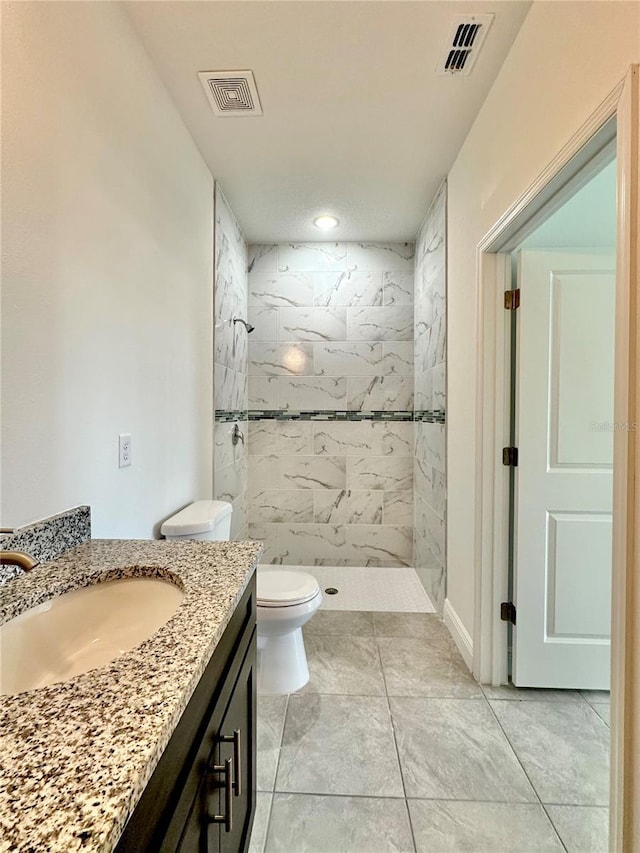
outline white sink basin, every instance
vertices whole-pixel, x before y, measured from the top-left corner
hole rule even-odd
[[[114,580],[76,589],[31,608],[0,627],[0,694],[10,695],[64,681],[108,663],[139,645],[167,622],[182,601],[184,594],[176,585],[155,577],[139,577]]]

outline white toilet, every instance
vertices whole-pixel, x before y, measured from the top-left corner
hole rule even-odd
[[[258,693],[276,695],[294,692],[303,687],[310,679],[301,627],[312,618],[322,602],[322,594],[317,580],[310,574],[297,571],[260,567],[257,578],[258,644]]]
[[[310,680],[301,628],[316,612],[323,599],[317,580],[308,573],[260,566],[257,573],[258,693],[275,695],[296,692]],[[169,540],[191,539],[202,540],[230,540],[232,504],[217,500],[201,500],[193,503],[164,522],[160,532]]]
[[[230,539],[231,517],[233,508],[231,503],[218,500],[201,500],[191,504],[164,522],[161,527],[161,534],[168,540],[190,539],[197,540],[221,541]]]

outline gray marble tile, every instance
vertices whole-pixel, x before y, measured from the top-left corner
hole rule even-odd
[[[414,407],[416,411],[433,410],[433,396],[431,370],[426,373],[417,373],[415,379],[415,388]]]
[[[430,504],[436,515],[444,519],[446,512],[446,475],[434,468],[432,470],[432,483],[431,500]]]
[[[310,422],[280,421],[266,420],[250,422],[248,430],[248,449],[249,455],[259,455],[308,454],[312,454],[312,430],[314,425]]]
[[[342,636],[312,634],[304,636],[310,675],[310,680],[301,692],[305,694],[310,693],[361,696],[385,696],[385,686],[376,639],[370,636],[349,636],[348,641]]]
[[[251,409],[270,410],[274,410],[279,408],[279,386],[277,377],[249,376],[248,381],[248,405]]]
[[[387,306],[392,305],[413,305],[414,301],[414,275],[413,271],[383,272],[383,304]]]
[[[609,812],[608,807],[549,805],[546,809],[568,853],[609,853]]]
[[[278,321],[279,309],[271,307],[251,306],[248,309],[248,322],[254,326],[254,330],[251,334],[251,342],[264,341],[272,341],[274,342],[278,340]]]
[[[362,565],[368,565],[371,559],[376,560],[378,565],[395,566],[408,566],[412,564],[413,544],[413,531],[411,527],[386,525],[358,525],[352,524],[347,526],[346,532],[348,549],[348,553],[362,560]]]
[[[336,271],[347,271],[347,249],[345,243],[313,242],[312,243],[278,244],[278,267],[281,272],[301,271],[305,272]]]
[[[453,641],[432,643],[423,639],[407,638],[377,638],[387,688],[388,696],[440,697],[447,698],[483,698],[482,691],[465,664]]]
[[[279,340],[283,342],[294,341],[346,341],[346,308],[324,308],[306,307],[304,308],[279,308],[278,329]]]
[[[445,471],[445,427],[441,424],[422,422],[415,422],[415,438],[416,444],[415,455],[423,462],[432,466],[440,471]]]
[[[325,410],[346,409],[347,401],[347,380],[343,377],[310,377],[278,377],[278,394],[279,408],[288,410],[297,411],[318,409]]]
[[[386,376],[347,377],[347,406],[350,411],[411,411],[413,407],[414,384],[411,376],[390,375]]]
[[[518,688],[510,684],[498,686],[486,685],[482,685],[482,689],[487,699],[496,700],[529,701],[562,702],[581,702],[580,692],[573,690],[541,689],[537,688]]]
[[[305,272],[297,273],[273,273],[267,274],[250,274],[249,279],[249,286],[248,301],[250,306],[279,307],[302,307],[311,305],[313,301],[313,276]]]
[[[513,702],[492,700],[490,704],[543,803],[556,803],[582,805],[604,805],[609,803],[609,732],[605,724],[586,703],[568,702]]]
[[[232,440],[232,436],[235,424],[236,423],[246,437],[248,428],[248,421],[238,421],[234,423],[226,422],[216,422],[214,430],[214,468],[218,470],[230,464],[234,464],[240,459],[247,455],[246,445],[240,442],[234,446]]]
[[[319,796],[295,794],[277,794],[275,797],[266,849],[266,853],[415,853],[405,801],[401,800],[358,797]]]
[[[253,493],[257,491],[270,489],[279,483],[279,465],[280,459],[276,454],[269,455],[252,455],[249,460],[248,477],[248,490]]]
[[[415,504],[415,525],[416,533],[424,539],[428,547],[435,557],[440,565],[444,565],[445,559],[445,547],[446,527],[444,519],[437,515],[427,503],[421,500],[417,500]]]
[[[288,695],[281,696],[259,696],[257,702],[257,787],[259,791],[273,791],[283,732],[288,700]]]
[[[214,410],[239,410],[247,408],[248,393],[247,384],[247,375],[239,373],[226,366],[216,363],[214,367]]]
[[[304,626],[303,631],[305,637],[313,635],[366,636],[374,636],[374,628],[373,615],[371,612],[326,610],[320,609],[308,623]]]
[[[485,700],[400,698],[389,698],[407,797],[438,798],[509,802],[534,802],[536,797],[516,757]]]
[[[404,456],[413,457],[412,449],[414,438],[414,423],[410,422],[396,422],[394,423],[386,423],[382,432],[382,455],[392,456]]]
[[[248,853],[264,853],[267,832],[272,802],[272,794],[258,791],[256,795],[256,808]]]
[[[338,490],[346,488],[346,458],[342,456],[296,456],[281,456],[279,468],[279,487],[289,489]]]
[[[249,346],[249,353],[248,372],[253,377],[314,375],[313,357],[313,344],[300,342],[280,344],[269,342],[251,342]]]
[[[280,525],[276,524],[248,522],[248,537],[252,540],[256,540],[263,543],[264,551],[260,561],[261,564],[278,564],[282,562],[282,558],[277,547],[277,534]]]
[[[386,525],[413,525],[414,517],[413,490],[407,490],[405,491],[387,491],[383,492],[383,523]]]
[[[433,500],[434,478],[435,469],[423,460],[419,458],[415,458],[413,471],[414,477],[414,491],[417,498],[423,500],[426,505],[433,506]]]
[[[242,541],[248,539],[248,502],[246,493],[242,493],[232,501],[232,512],[230,537],[232,541]]]
[[[338,564],[333,562],[344,558],[347,541],[345,525],[319,524],[281,524],[278,531],[278,550],[287,564],[312,565],[321,565],[318,560],[329,560],[331,564]]]
[[[387,702],[384,697],[367,697],[315,695],[292,695],[290,699],[276,784],[277,792],[290,792],[372,796],[403,797],[403,790]],[[358,760],[354,762],[352,749],[354,743],[358,743]]]
[[[238,372],[246,372],[246,364],[248,345],[248,335],[242,326],[228,322],[216,323],[215,334],[215,348],[214,361],[229,367]],[[246,309],[238,308],[229,313],[235,316],[246,317],[247,313]]]
[[[446,386],[445,367],[444,363],[439,363],[433,369],[433,408],[445,410],[446,406]]]
[[[411,243],[382,243],[352,242],[347,244],[347,261],[349,269],[386,271],[393,270],[412,272],[414,264],[415,245]]]
[[[330,490],[314,493],[314,520],[319,523],[360,524],[381,524],[383,520],[383,491],[366,491]]]
[[[267,273],[275,273],[277,270],[277,254],[278,248],[277,244],[253,244],[248,247],[248,274],[253,275]]]
[[[395,374],[405,376],[413,376],[414,372],[414,347],[413,342],[406,342],[382,341],[383,353],[383,357],[380,370],[378,372],[385,375],[390,374]]]
[[[317,375],[334,376],[374,376],[388,371],[382,369],[383,353],[383,342],[362,343],[336,342],[334,343],[313,343],[313,352],[314,368]]]
[[[335,275],[327,274],[315,277],[315,290],[313,303],[315,306],[334,307],[367,306],[382,306],[383,300],[382,273],[354,269]]]
[[[308,491],[270,489],[270,490],[252,492],[250,496],[250,503],[249,514],[252,523],[313,523],[313,493]]]
[[[413,422],[396,422],[390,423],[369,421],[359,422],[331,422],[314,425],[314,453],[319,454],[358,456],[398,456],[413,457]]]
[[[354,490],[364,490],[379,489],[387,491],[405,491],[413,488],[413,466],[411,457],[393,456],[376,457],[368,456],[363,458],[353,457],[347,457],[347,486]]]
[[[222,500],[231,502],[247,491],[247,457],[241,459],[236,463],[215,471],[214,480],[214,499]]]
[[[417,853],[438,853],[468,851],[475,853],[497,853],[502,850],[512,853],[563,853],[563,847],[543,808],[538,804],[409,800],[408,802],[416,846]]]
[[[428,339],[426,356],[429,366],[436,366],[441,364],[445,361],[446,335],[446,315],[443,314],[434,320],[430,328],[430,333]]]
[[[409,306],[391,306],[389,307],[347,308],[347,339],[351,341],[413,341],[413,309]]]
[[[435,614],[415,613],[376,612],[372,614],[373,622],[376,636],[380,637],[418,639],[426,641],[430,644],[447,644],[451,642],[451,636],[442,619]]]

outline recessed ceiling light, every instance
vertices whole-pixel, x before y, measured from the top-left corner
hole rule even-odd
[[[338,226],[339,220],[335,216],[329,215],[322,215],[315,218],[313,222],[315,226],[322,230],[330,230]]]

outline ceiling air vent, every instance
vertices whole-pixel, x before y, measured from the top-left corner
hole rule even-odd
[[[252,70],[243,71],[221,71],[199,72],[199,77],[215,115],[220,117],[233,116],[259,116],[263,114]]]
[[[455,75],[469,76],[494,17],[493,13],[484,15],[459,15],[455,17],[451,30],[437,70],[438,76]]]

